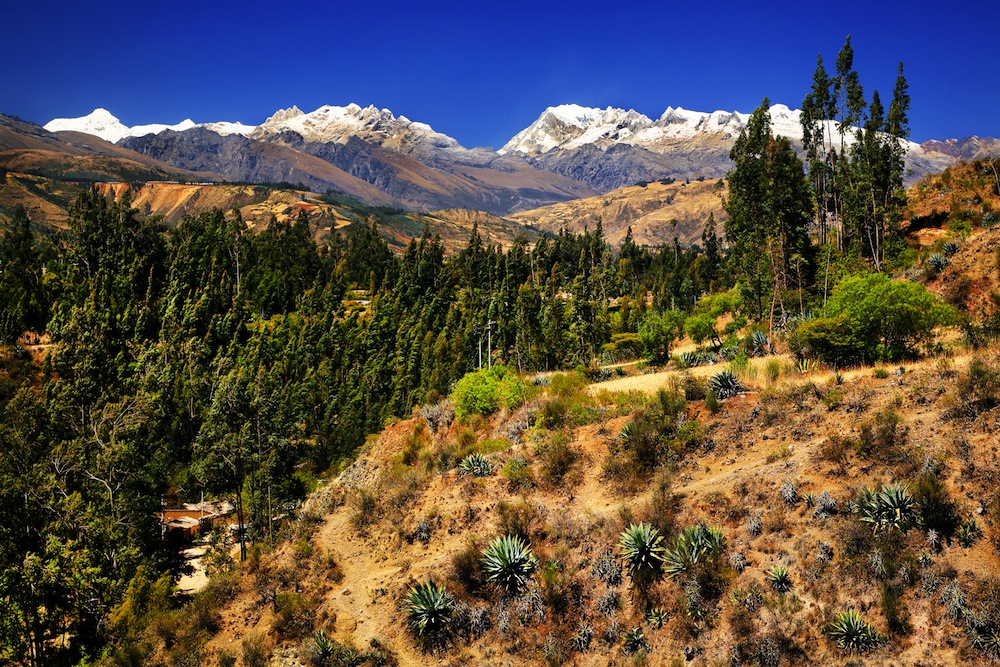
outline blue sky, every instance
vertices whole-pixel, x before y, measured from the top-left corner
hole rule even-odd
[[[1000,2],[767,3],[705,2],[586,3],[500,2],[260,2],[145,3],[141,2],[6,2],[0,11],[4,19],[4,64],[0,71],[0,111],[42,124],[54,117],[74,117],[104,106],[128,125],[159,122],[237,120],[257,125],[275,110],[295,104],[307,112],[325,104],[373,104],[430,124],[466,145],[500,145],[535,119],[545,107],[562,103],[633,108],[656,119],[668,105],[709,112],[716,109],[752,111],[764,96],[795,108],[801,105],[820,52],[830,70],[846,35],[851,34],[866,99],[875,87],[888,103],[898,62],[903,60],[912,98],[911,127],[914,141],[978,135],[1000,137],[1000,47],[996,47],[995,28],[1000,22]]]

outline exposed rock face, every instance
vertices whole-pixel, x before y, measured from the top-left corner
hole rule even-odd
[[[195,128],[182,132],[169,131],[137,137],[125,137],[119,145],[178,167],[195,171],[211,171],[230,182],[267,183],[287,182],[303,184],[315,191],[323,192],[330,188],[350,195],[365,203],[377,205],[400,206],[401,202],[377,187],[365,182],[322,160],[278,145],[260,142],[237,134],[224,136],[204,128]]]

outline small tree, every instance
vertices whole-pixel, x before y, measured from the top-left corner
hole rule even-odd
[[[643,321],[639,328],[639,339],[645,352],[653,361],[660,362],[669,359],[672,346],[679,334],[684,322],[684,314],[677,311],[667,311],[663,313],[650,313]]]

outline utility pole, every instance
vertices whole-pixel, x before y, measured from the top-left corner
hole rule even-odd
[[[492,366],[492,346],[491,342],[492,326],[496,323],[493,321],[489,321],[487,325],[488,341],[488,366],[491,370]]]

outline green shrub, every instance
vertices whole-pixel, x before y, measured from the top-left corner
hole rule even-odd
[[[833,364],[841,365],[880,360],[891,361],[914,356],[919,346],[930,341],[933,329],[937,326],[950,323],[955,319],[953,310],[917,283],[893,280],[883,274],[870,274],[845,278],[835,288],[827,309],[829,316],[802,323],[789,338],[790,349],[797,357],[814,357]]]
[[[570,445],[569,437],[563,432],[556,432],[549,440],[541,452],[542,460],[542,475],[544,480],[554,486],[558,486],[576,461],[579,455]]]
[[[524,501],[508,502],[502,499],[498,505],[498,526],[501,533],[515,536],[526,542],[530,539],[531,526],[538,515],[538,508],[534,505]]]
[[[655,362],[664,362],[670,358],[670,350],[684,323],[684,314],[677,311],[668,311],[664,313],[649,313],[639,327],[639,339],[646,354]]]
[[[272,621],[272,630],[276,635],[296,637],[312,630],[315,605],[308,599],[299,593],[287,591],[276,594],[274,604],[275,615]]]
[[[518,377],[500,363],[489,369],[482,369],[468,373],[455,383],[451,395],[451,399],[455,406],[456,416],[462,419],[472,415],[490,416],[502,405],[509,408],[519,406],[526,397],[528,391]]]
[[[530,491],[535,485],[535,479],[534,474],[527,461],[523,458],[519,456],[514,456],[503,468],[501,472],[503,476],[507,479],[511,491],[522,492]]]

